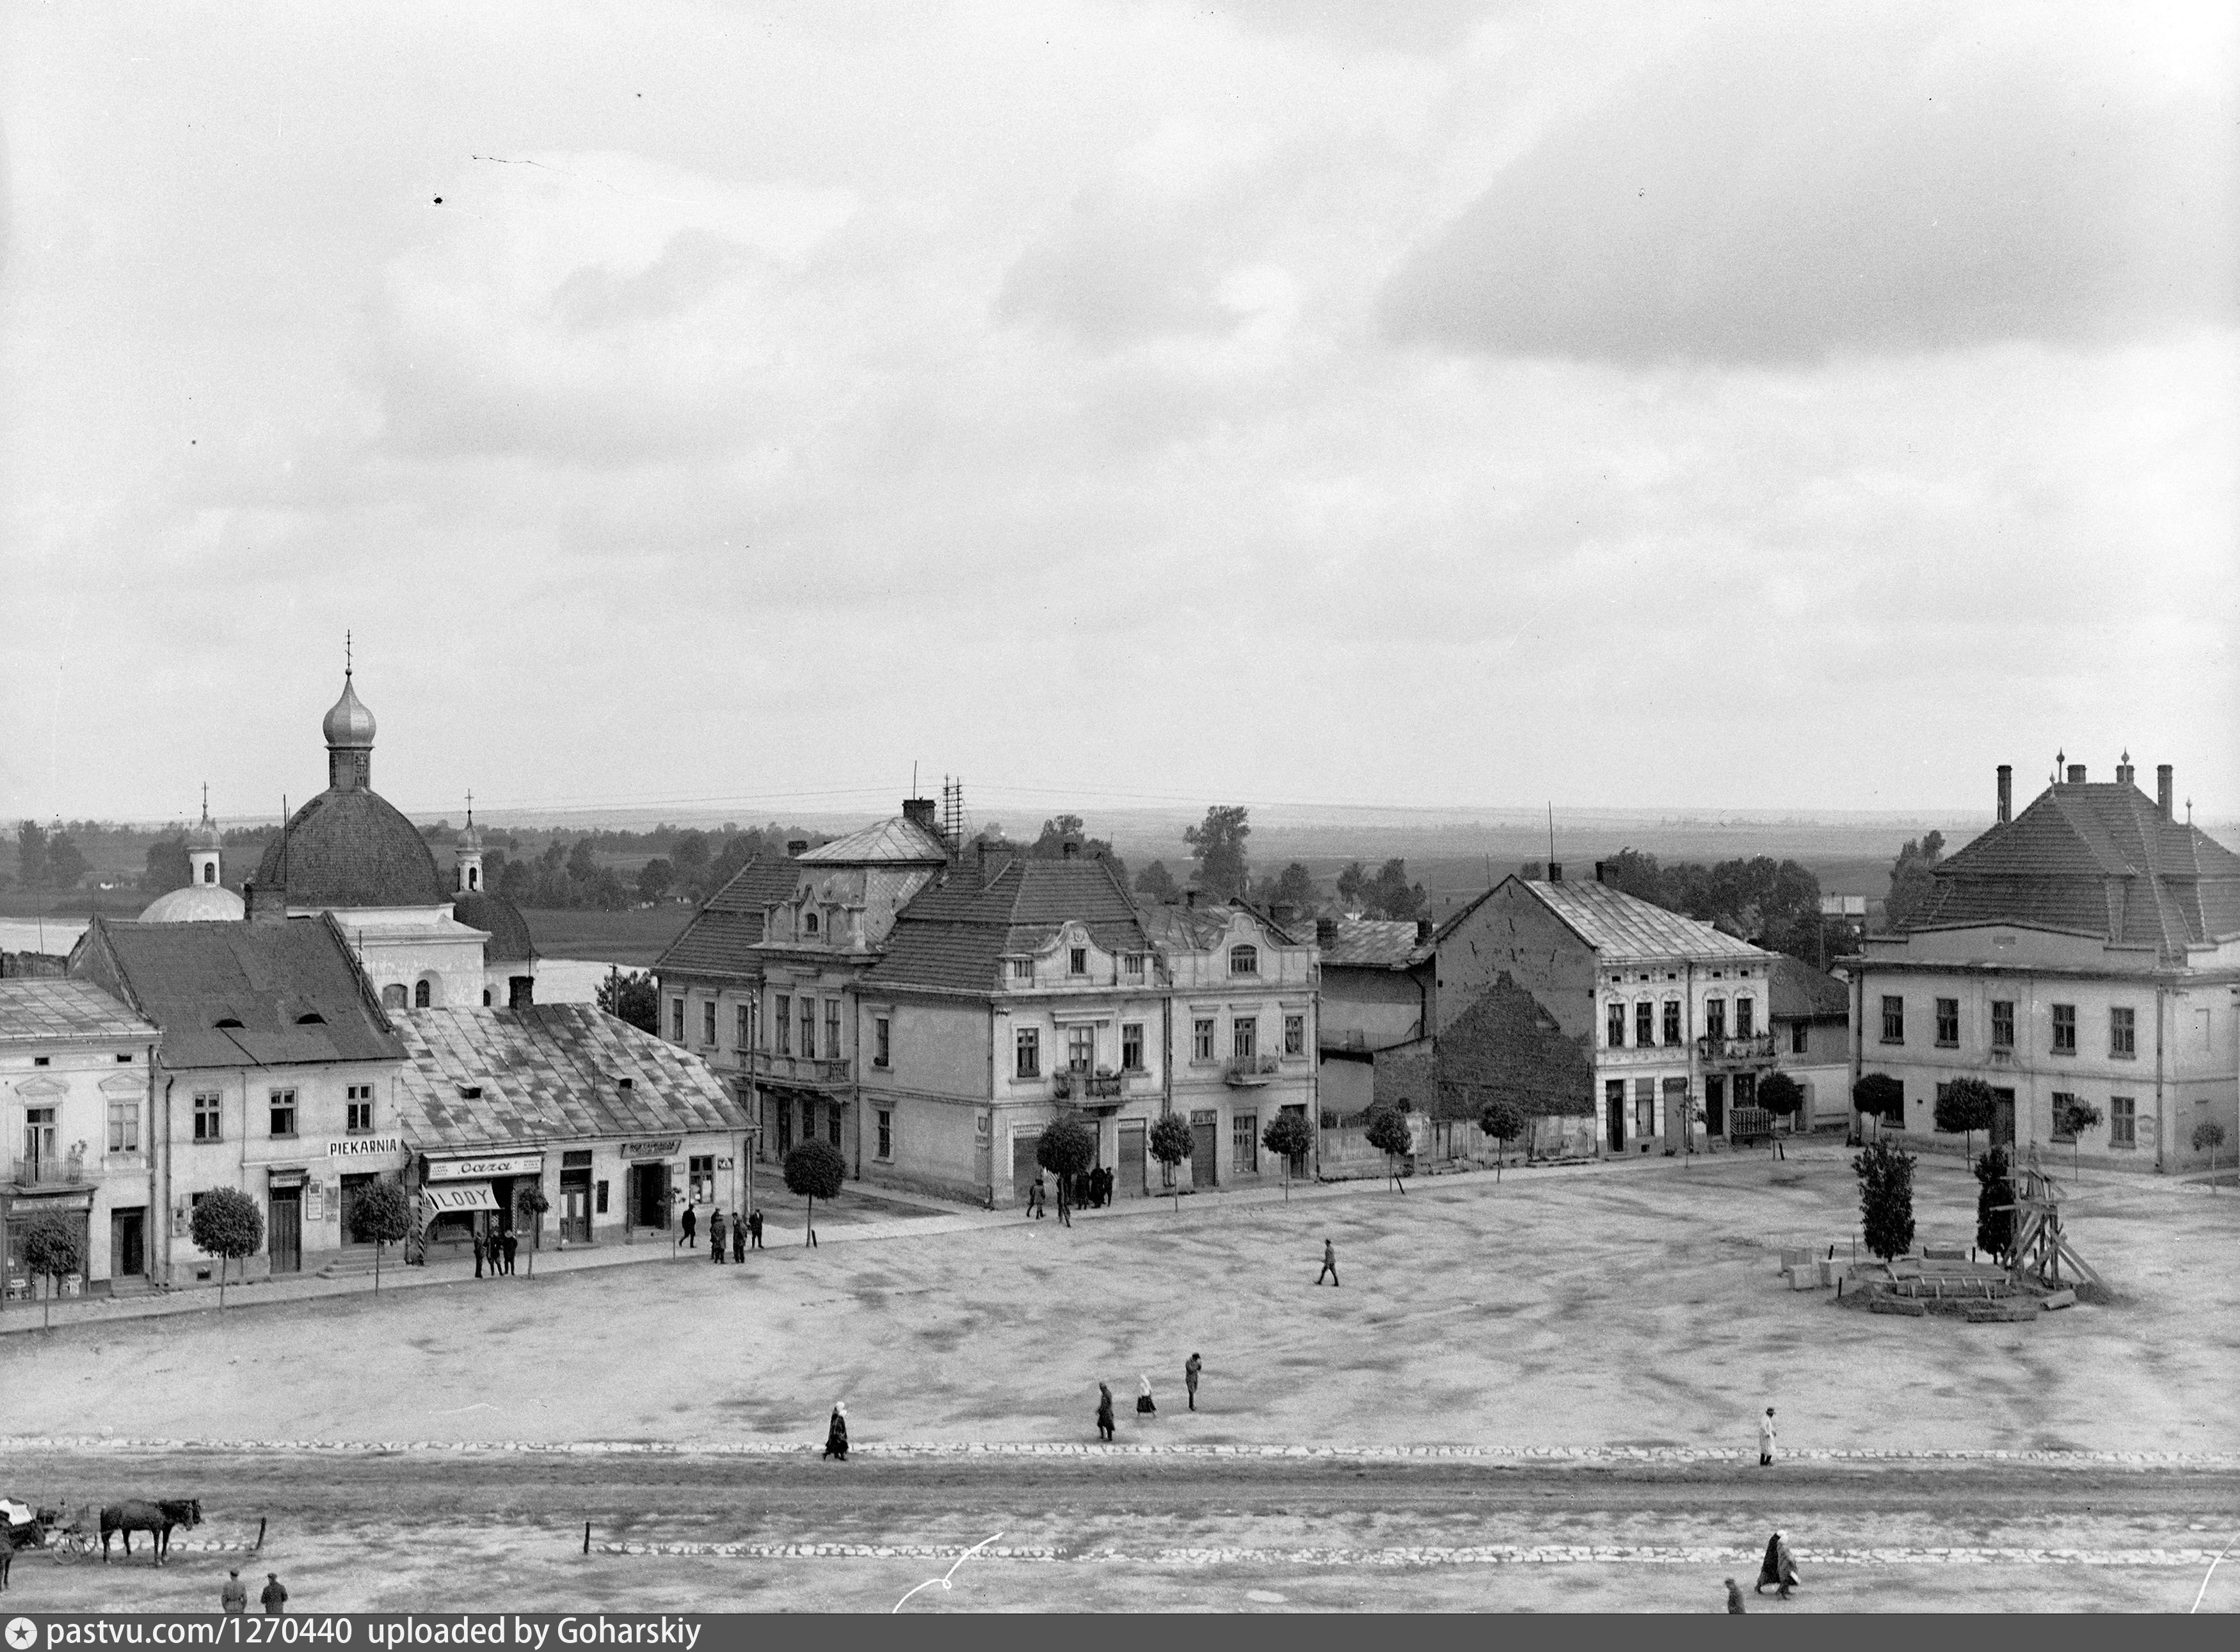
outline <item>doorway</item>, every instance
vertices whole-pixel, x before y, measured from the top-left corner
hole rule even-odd
[[[372,1174],[346,1174],[341,1177],[339,1191],[339,1235],[341,1245],[346,1248],[359,1243],[356,1237],[356,1216],[359,1202],[379,1177]]]
[[[145,1239],[145,1207],[112,1209],[111,1276],[113,1279],[140,1277],[146,1273]]]
[[[1665,1144],[1674,1153],[1693,1152],[1694,1149],[1692,1136],[1692,1111],[1686,1092],[1686,1080],[1669,1076],[1662,1082],[1662,1099],[1665,1120]]]
[[[559,1208],[560,1236],[564,1243],[588,1244],[590,1241],[592,1189],[591,1153],[588,1150],[566,1150],[561,1174]]]
[[[1146,1142],[1147,1125],[1143,1120],[1122,1121],[1117,1127],[1117,1160],[1115,1170],[1115,1192],[1117,1196],[1139,1197],[1149,1196]]]
[[[1028,1198],[1039,1171],[1037,1158],[1041,1132],[1016,1132],[1013,1136],[1012,1176],[1015,1196],[1022,1201]]]
[[[1198,1188],[1210,1188],[1219,1185],[1217,1158],[1218,1113],[1214,1109],[1197,1109],[1191,1115],[1193,1152],[1190,1161],[1192,1185]]]
[[[302,1268],[302,1210],[300,1189],[275,1189],[270,1196],[270,1272],[276,1275],[298,1273]]]
[[[629,1219],[634,1226],[664,1230],[670,1225],[670,1167],[664,1161],[630,1164],[629,1171]]]
[[[1625,1110],[1623,1082],[1620,1080],[1606,1081],[1607,1139],[1610,1149],[1614,1151],[1623,1151],[1625,1139]]]
[[[1704,1081],[1707,1133],[1713,1137],[1723,1136],[1726,1134],[1726,1080],[1720,1076],[1707,1076]]]

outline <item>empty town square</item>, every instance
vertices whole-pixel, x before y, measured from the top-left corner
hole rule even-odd
[[[927,1609],[1038,1609],[1126,1599],[1171,1608],[1703,1609],[1777,1529],[1787,1534],[1804,1582],[1754,1609],[2184,1609],[2221,1544],[2240,1472],[2240,1428],[2224,1396],[2240,1354],[2240,1292],[2229,1270],[2240,1197],[2088,1171],[2064,1205],[2067,1233],[2106,1282],[2104,1298],[2013,1323],[1857,1311],[1777,1272],[1783,1249],[1852,1252],[1857,1186],[1841,1142],[1802,1140],[1779,1161],[1763,1152],[1455,1176],[1165,1201],[1056,1220],[958,1216],[883,1199],[876,1220],[828,1220],[814,1249],[782,1207],[743,1266],[679,1258],[260,1304],[252,1288],[223,1310],[83,1323],[1,1341],[12,1436],[0,1462],[15,1486],[90,1499],[140,1482],[202,1498],[205,1518],[162,1576],[18,1566],[17,1588],[86,1606],[196,1600],[266,1524],[263,1554],[340,1605],[378,1609],[417,1598],[463,1551],[524,1586],[621,1605],[857,1608],[905,1591],[996,1533]],[[1928,1158],[1917,1173],[1923,1245],[1972,1239],[1976,1201],[1957,1159]],[[1103,1448],[1093,1424],[1100,1381],[1119,1399],[1117,1440]],[[1759,1466],[1755,1421],[1770,1404],[1779,1415],[1775,1463]],[[834,1404],[847,1406],[850,1455],[823,1455]],[[1194,1411],[1182,1375],[1192,1353],[1204,1362]],[[1314,1283],[1326,1238],[1343,1282]],[[377,1575],[353,1569],[367,1543],[389,1556]],[[2208,1601],[2236,1603],[2221,1569]]]

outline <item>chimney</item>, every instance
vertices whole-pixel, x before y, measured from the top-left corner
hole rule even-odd
[[[260,887],[254,878],[244,880],[243,889],[246,919],[260,923],[285,922],[287,916],[287,905],[284,883]]]
[[[1597,860],[1594,864],[1594,877],[1596,883],[1600,883],[1606,882],[1606,863]]]
[[[2067,780],[2069,784],[2077,785],[2086,783],[2086,765],[2080,763],[2071,763],[2067,767]]]
[[[1187,909],[1194,909],[1197,904],[1198,891],[1195,886],[1184,889],[1184,904]]]
[[[517,1009],[534,1006],[534,976],[509,976],[509,1009]]]
[[[2012,775],[2012,764],[2001,763],[1997,768],[1997,803],[1996,823],[2003,825],[2010,823],[2011,818]]]
[[[809,847],[807,840],[790,840],[787,844],[786,850],[789,858],[798,858]]]
[[[2157,799],[2160,815],[2166,820],[2173,818],[2174,790],[2174,775],[2172,764],[2164,763],[2157,766]]]
[[[905,819],[938,835],[935,800],[923,798],[907,798],[903,801],[903,813]]]
[[[1434,932],[1433,921],[1426,917],[1417,920],[1416,936],[1418,944],[1425,944],[1431,941]]]
[[[1546,869],[1546,881],[1551,883],[1560,883],[1563,880],[1563,869],[1561,863],[1552,861],[1548,863]]]
[[[1336,945],[1338,936],[1338,923],[1335,918],[1321,917],[1317,920],[1317,943],[1318,947],[1328,948]]]

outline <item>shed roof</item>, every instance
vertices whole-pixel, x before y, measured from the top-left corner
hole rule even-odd
[[[25,1043],[85,1039],[146,1040],[156,1036],[158,1028],[93,983],[74,978],[10,978],[0,981],[0,1042]]]
[[[1068,921],[1081,923],[1098,946],[1111,952],[1149,950],[1149,943],[1133,903],[1105,859],[1049,860],[1014,857],[982,867],[964,863],[930,884],[904,906],[886,941],[886,956],[863,977],[867,987],[914,986],[977,993],[996,991],[1003,957],[1037,950]]]
[[[396,1022],[407,1059],[398,1087],[402,1130],[417,1149],[538,1143],[551,1140],[642,1136],[745,1129],[745,1112],[705,1061],[585,1003],[506,1008],[427,1009],[398,1012]]]

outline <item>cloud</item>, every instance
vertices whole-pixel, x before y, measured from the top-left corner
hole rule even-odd
[[[2225,74],[2198,74],[2200,62],[2232,65],[2229,42],[2199,41],[2194,74],[2164,51],[2061,25],[2079,14],[2036,6],[2019,17],[1931,9],[1731,14],[1651,54],[1611,98],[1574,102],[1464,210],[1402,263],[1382,296],[1383,325],[1396,340],[1471,351],[1617,361],[1809,362],[1836,353],[1947,350],[2015,337],[2092,344],[2240,317],[2240,152],[2234,144],[2235,93]]]

